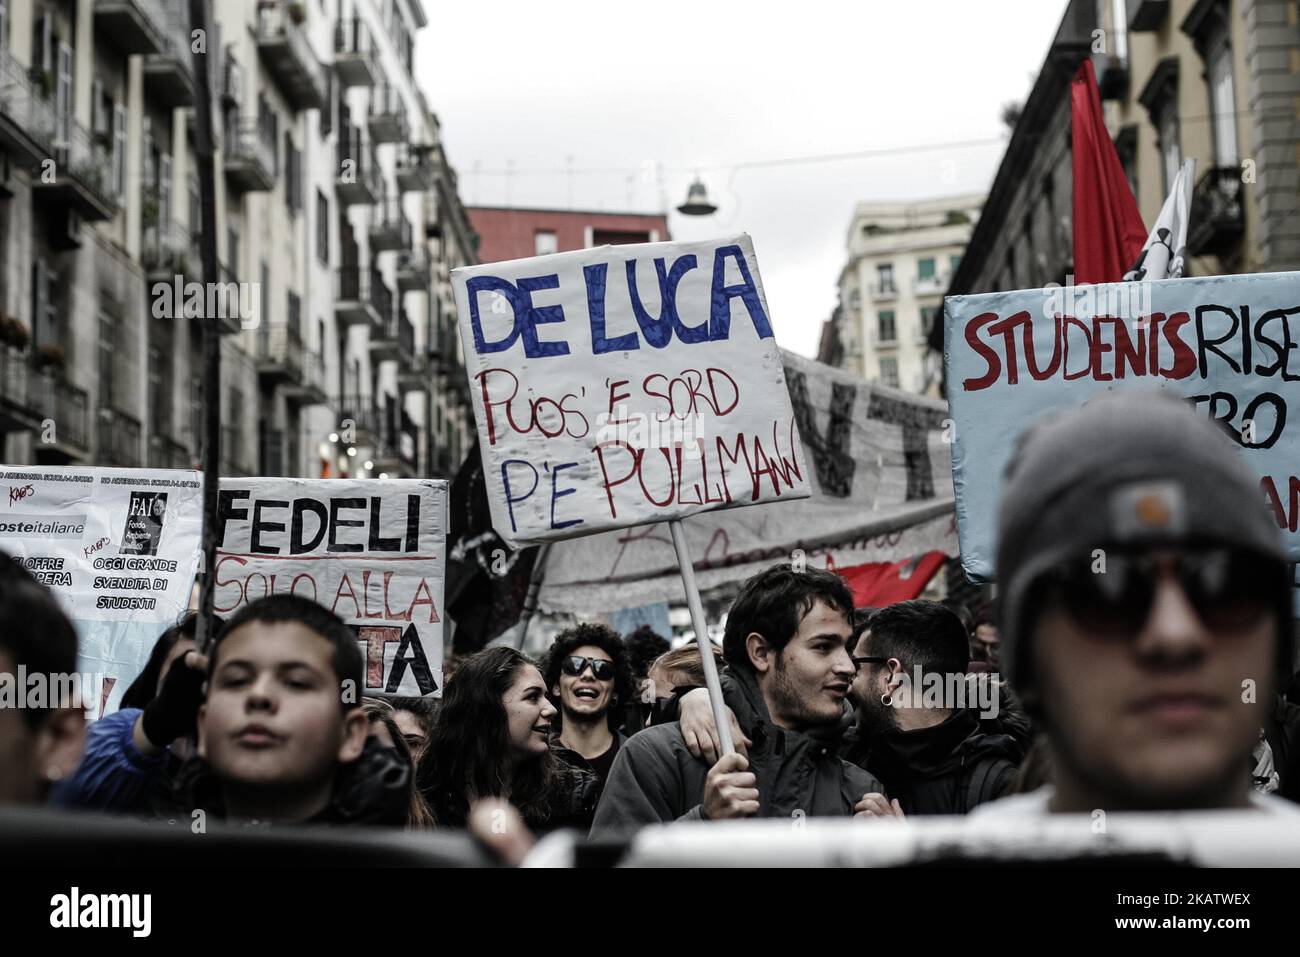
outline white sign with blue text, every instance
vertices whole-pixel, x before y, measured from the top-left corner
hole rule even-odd
[[[610,246],[454,270],[453,281],[494,526],[511,546],[561,540],[613,529],[678,519],[697,512],[810,496],[803,452],[752,244],[747,234],[717,241]]]

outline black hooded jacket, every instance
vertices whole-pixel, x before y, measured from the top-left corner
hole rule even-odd
[[[856,727],[847,737],[844,757],[882,780],[886,794],[898,800],[906,815],[965,814],[975,806],[1006,794],[1025,751],[1023,742],[1010,734],[987,732],[974,711],[965,708],[956,710],[946,721],[929,728],[907,731],[896,730],[863,738]]]

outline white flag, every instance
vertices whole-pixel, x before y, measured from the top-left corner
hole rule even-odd
[[[1176,176],[1169,194],[1134,266],[1123,278],[1127,281],[1182,278],[1184,270],[1186,245],[1195,167],[1195,159],[1187,159]]]

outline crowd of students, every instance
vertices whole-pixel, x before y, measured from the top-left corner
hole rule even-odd
[[[533,836],[568,827],[600,838],[651,823],[755,817],[903,817],[938,814],[1020,815],[1117,810],[1249,809],[1300,820],[1300,728],[1290,581],[1276,526],[1224,434],[1174,399],[1110,395],[1046,419],[1021,437],[1006,479],[999,522],[998,605],[974,611],[920,599],[863,610],[833,572],[779,563],[746,580],[728,614],[721,649],[713,648],[736,751],[723,754],[696,644],[676,648],[646,629],[624,637],[604,625],[580,624],[561,633],[540,662],[499,646],[450,662],[442,700],[362,697],[363,659],[351,630],[325,608],[297,596],[273,596],[248,604],[222,623],[205,656],[196,650],[192,615],[165,631],[117,710],[87,727],[76,708],[0,709],[0,800],[185,823],[198,813],[240,822],[472,829],[490,843],[509,830],[514,860]],[[71,674],[76,668],[76,636],[51,596],[14,562],[0,562],[0,670]]]

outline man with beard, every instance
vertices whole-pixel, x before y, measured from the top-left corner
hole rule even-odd
[[[994,691],[991,702],[978,695],[973,681],[992,677],[966,675],[968,647],[964,625],[955,613],[938,602],[913,599],[880,609],[869,618],[856,643],[853,660],[858,669],[850,693],[856,707],[857,723],[843,756],[879,777],[905,814],[960,814],[1009,792],[1024,746],[1008,733],[989,733],[981,725],[981,715],[992,720],[1004,706],[993,683],[980,690]],[[954,689],[961,700],[946,700]],[[930,694],[933,685],[945,693]]]
[[[619,750],[591,829],[593,836],[647,823],[754,816],[764,817],[847,816],[864,812],[868,794],[880,800],[883,788],[872,775],[837,758],[844,706],[855,670],[847,647],[851,636],[852,596],[842,579],[824,570],[795,571],[789,564],[778,564],[748,580],[729,612],[724,639],[724,696],[746,737],[736,741],[747,752],[724,755],[712,766],[690,753],[676,722],[650,728],[631,737]]]
[[[596,624],[580,624],[559,634],[548,652],[544,667],[544,674],[550,698],[560,713],[560,731],[556,742],[562,750],[561,757],[571,765],[591,768],[603,784],[626,737],[618,728],[624,704],[635,697],[627,649],[619,635],[607,626]]]

